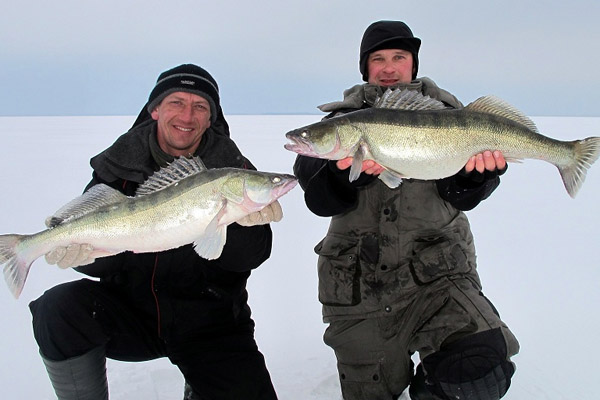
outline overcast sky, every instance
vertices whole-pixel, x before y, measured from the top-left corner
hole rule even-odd
[[[431,77],[466,103],[486,94],[496,94],[529,115],[600,116],[600,24],[600,4],[599,0],[545,1],[514,0],[492,1],[453,1],[395,0],[391,1],[319,0],[284,1],[200,0],[58,0],[50,2],[23,0],[5,2],[0,10],[0,116],[23,115],[134,115],[142,107],[160,72],[179,64],[191,62],[205,67],[219,81],[224,114],[317,113],[316,105],[339,99],[344,89],[362,81],[358,69],[358,49],[363,32],[371,22],[382,19],[404,20],[422,40],[419,75]]]

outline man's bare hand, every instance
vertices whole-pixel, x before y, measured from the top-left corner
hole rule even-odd
[[[386,169],[372,160],[365,160],[362,164],[361,172],[371,175],[379,175]],[[337,169],[344,170],[348,168],[352,165],[353,159],[352,157],[348,157],[337,161],[336,163]]]
[[[476,169],[479,173],[483,173],[486,170],[490,171],[503,170],[506,166],[506,161],[503,155],[500,151],[494,151],[493,153],[489,150],[471,157],[465,166],[465,171],[468,173]]]

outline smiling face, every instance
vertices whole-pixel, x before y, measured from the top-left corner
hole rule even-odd
[[[383,49],[370,53],[367,60],[368,78],[368,83],[386,87],[392,86],[398,84],[411,82],[413,74],[413,58],[412,53],[406,50],[396,49]]]
[[[152,118],[157,121],[157,137],[160,148],[165,152],[173,156],[188,156],[194,153],[199,145],[203,134],[210,126],[210,120],[211,114],[209,102],[204,98],[195,94],[184,92],[175,92],[165,97],[162,101],[151,113]]]

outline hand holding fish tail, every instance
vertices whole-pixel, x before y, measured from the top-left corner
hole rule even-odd
[[[64,269],[89,264],[95,260],[89,258],[94,248],[89,244],[83,244],[73,243],[66,246],[57,247],[46,254],[45,257],[46,262],[51,265],[55,264],[59,267]]]
[[[271,222],[279,222],[283,218],[283,214],[282,209],[280,204],[277,200],[272,203],[268,205],[261,210],[247,215],[241,219],[237,221],[238,224],[246,227],[258,225],[262,225],[267,224]]]

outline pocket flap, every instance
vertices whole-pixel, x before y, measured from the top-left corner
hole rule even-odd
[[[329,234],[315,246],[314,250],[316,254],[328,257],[334,257],[348,253],[357,253],[358,239],[341,235]]]
[[[379,382],[382,376],[380,363],[370,364],[350,364],[338,363],[338,370],[342,381],[350,382],[369,383]]]

